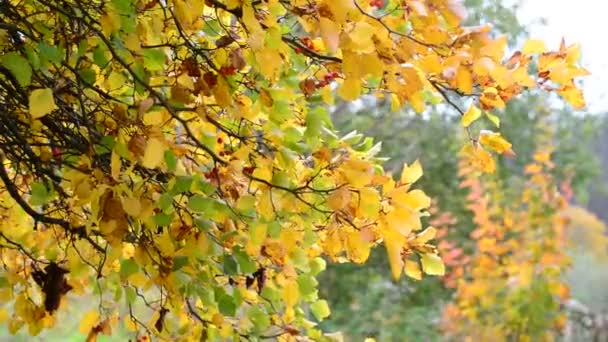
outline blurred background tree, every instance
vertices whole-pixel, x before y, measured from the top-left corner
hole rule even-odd
[[[355,131],[384,143],[380,155],[388,159],[386,166],[395,175],[399,175],[402,165],[420,159],[425,173],[420,183],[437,202],[439,212],[449,212],[456,220],[456,227],[450,231],[448,239],[464,249],[465,253],[473,247],[469,234],[472,229],[471,214],[465,207],[466,189],[459,188],[457,152],[464,138],[459,114],[442,105],[433,106],[421,115],[413,111],[391,112],[390,103],[372,98],[363,100],[357,105],[338,104],[333,113],[334,126],[344,134]],[[444,286],[440,279],[424,279],[418,282],[408,278],[396,283],[392,282],[384,250],[374,249],[368,262],[363,268],[345,264],[331,264],[320,278],[321,294],[331,302],[332,316],[322,324],[329,330],[342,331],[347,340],[358,341],[370,336],[380,341],[432,341],[440,339],[441,333],[438,328],[442,305],[450,299],[452,290]],[[604,123],[601,117],[575,113],[568,108],[555,108],[548,96],[531,94],[512,101],[498,116],[510,118],[501,127],[502,134],[511,142],[517,155],[513,158],[500,157],[498,171],[494,177],[498,177],[508,190],[505,196],[518,196],[525,180],[523,167],[530,162],[536,145],[535,139],[541,118],[552,126],[555,169],[557,181],[569,180],[577,203],[587,203],[589,186],[600,174],[599,160],[592,148]],[[527,38],[528,33],[516,17],[517,4],[507,6],[502,0],[466,0],[466,5],[469,10],[469,25],[474,26],[491,21],[502,31],[513,37]]]

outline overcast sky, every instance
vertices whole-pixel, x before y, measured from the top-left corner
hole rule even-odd
[[[537,21],[539,17],[544,17],[547,21],[546,26],[530,25],[531,37],[545,40],[549,49],[557,49],[563,35],[567,44],[577,42],[581,44],[582,58],[582,65],[593,74],[586,77],[583,88],[587,102],[588,110],[595,113],[608,112],[608,39],[606,39],[608,24],[608,0],[523,0],[523,9],[518,13],[521,23],[527,24]]]

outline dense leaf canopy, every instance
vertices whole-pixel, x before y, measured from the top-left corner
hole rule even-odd
[[[497,132],[486,129],[474,137],[468,126],[484,115],[497,127],[501,120],[492,112],[529,87],[555,91],[577,109],[585,105],[573,79],[587,73],[577,65],[579,47],[562,45],[550,53],[541,41],[528,40],[521,50],[506,55],[507,39],[486,27],[462,27],[466,10],[458,1],[254,0],[114,0],[110,1],[12,0],[0,2],[0,137],[2,190],[0,198],[3,298],[13,301],[14,314],[7,323],[12,332],[26,325],[32,335],[55,324],[54,315],[66,293],[81,294],[93,288],[100,293],[99,309],[86,314],[80,327],[92,340],[100,333],[109,333],[119,320],[142,336],[155,335],[168,339],[224,339],[295,338],[328,339],[314,324],[331,314],[326,301],[318,297],[316,276],[328,261],[364,263],[374,245],[385,245],[393,276],[443,275],[445,266],[431,243],[437,229],[420,224],[432,200],[413,185],[424,173],[419,162],[406,165],[397,180],[384,173],[377,157],[378,145],[335,133],[327,109],[337,98],[350,102],[366,95],[387,99],[395,110],[406,105],[421,113],[427,103],[445,102],[460,114],[471,141],[462,149],[473,166],[488,173],[496,169],[492,153],[512,155],[511,144]],[[151,313],[144,319],[130,308],[145,305]],[[468,99],[468,108],[460,108],[453,98]],[[123,298],[130,311],[120,316]]]

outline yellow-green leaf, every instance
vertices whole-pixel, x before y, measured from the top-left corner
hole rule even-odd
[[[430,253],[426,253],[421,256],[421,261],[423,269],[426,274],[432,275],[436,275],[441,276],[445,274],[445,267],[443,262],[439,256],[435,254]]]
[[[45,88],[43,89],[37,89],[32,92],[29,97],[29,111],[31,115],[34,119],[40,118],[50,113],[57,108],[53,96],[53,91],[49,88]]]
[[[475,105],[471,105],[469,109],[465,112],[461,119],[461,122],[464,127],[468,127],[469,126],[481,116],[481,112],[479,108],[478,109]]]
[[[319,300],[311,304],[311,311],[317,320],[322,320],[330,315],[331,312],[328,304],[326,300]]]
[[[487,112],[485,112],[486,117],[497,127],[500,127],[500,120],[498,116],[491,114]]]

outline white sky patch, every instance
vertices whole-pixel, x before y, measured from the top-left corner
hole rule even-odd
[[[608,18],[606,14],[608,10],[608,1],[604,0],[522,0],[522,6],[518,14],[520,22],[528,27],[531,38],[541,39],[545,41],[548,49],[556,50],[563,36],[567,45],[578,42],[581,46],[581,65],[593,74],[583,78],[583,89],[589,112],[594,113],[608,112],[608,43],[605,38],[608,26]],[[540,18],[546,18],[546,25],[538,24]]]

